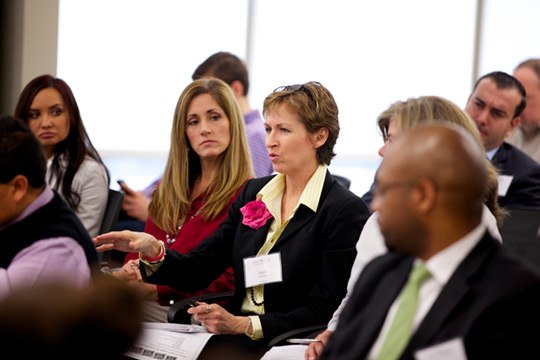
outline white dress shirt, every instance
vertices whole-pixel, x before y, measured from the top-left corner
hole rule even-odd
[[[353,291],[359,276],[366,264],[375,258],[386,253],[388,251],[378,224],[378,212],[374,212],[368,219],[363,229],[359,239],[356,245],[357,254],[351,270],[351,274],[347,286],[347,293],[340,305],[333,315],[327,326],[328,330],[335,331],[340,315]],[[482,219],[482,223],[488,230],[493,237],[502,243],[502,238],[498,229],[495,217],[493,215],[485,205],[483,205]]]
[[[464,237],[431,257],[425,264],[431,275],[431,277],[422,284],[419,290],[418,306],[413,320],[412,333],[414,333],[431,308],[438,296],[453,274],[459,265],[470,252],[480,241],[485,231],[485,226],[481,224]],[[395,300],[390,308],[380,333],[372,348],[368,354],[367,359],[376,359],[380,351],[382,346],[398,308],[401,298],[401,293]],[[413,266],[417,266],[423,261],[416,259]]]

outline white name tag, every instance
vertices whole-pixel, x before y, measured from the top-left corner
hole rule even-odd
[[[261,285],[278,282],[282,282],[282,270],[280,253],[274,253],[262,256],[247,258],[244,259],[244,266],[245,282],[246,288]]]
[[[502,196],[500,197],[506,196],[508,189],[510,186],[513,179],[513,176],[505,175],[499,175],[498,178],[498,196]]]
[[[461,338],[456,338],[451,340],[435,345],[431,347],[416,351],[414,355],[416,360],[430,360],[434,359],[441,360],[467,360],[465,349],[463,342]]]

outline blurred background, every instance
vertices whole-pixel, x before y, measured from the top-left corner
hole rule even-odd
[[[210,55],[218,51],[230,51],[246,61],[250,74],[249,100],[253,108],[261,109],[264,98],[279,86],[318,80],[332,92],[339,106],[341,131],[336,148],[337,156],[330,166],[331,172],[352,179],[351,190],[360,195],[368,190],[380,161],[377,152],[383,142],[375,123],[378,114],[395,101],[423,95],[443,96],[463,107],[476,79],[487,72],[499,70],[511,73],[516,65],[527,58],[540,57],[539,24],[540,0],[381,0],[377,1],[317,0],[165,0],[153,1],[131,0],[1,0],[1,20],[0,109],[2,113],[12,113],[19,94],[26,83],[36,76],[49,73],[65,80],[73,90],[90,137],[111,172],[111,188],[117,188],[115,180],[122,179],[134,189],[142,189],[160,175],[165,163],[170,142],[172,118],[179,95],[188,83],[195,68]]]

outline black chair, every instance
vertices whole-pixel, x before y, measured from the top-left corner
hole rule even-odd
[[[124,194],[121,192],[115,190],[109,189],[107,205],[102,224],[99,233],[102,234],[115,230],[122,205]]]
[[[351,180],[345,177],[338,175],[336,175],[332,174],[333,177],[344,186],[350,190]]]
[[[99,234],[103,234],[115,230],[117,225],[118,218],[121,210],[124,194],[121,192],[115,190],[109,189],[107,205],[103,219]],[[100,262],[107,264],[111,262],[112,251],[108,251],[100,254]]]
[[[230,299],[234,294],[233,290],[228,292],[221,292],[194,296],[190,298],[181,300],[172,305],[168,311],[167,316],[169,323],[176,323],[191,324],[191,315],[187,313],[187,309],[191,306],[189,302],[193,300],[209,303],[213,303]],[[327,323],[290,330],[270,340],[267,346],[268,349],[277,345],[287,345],[286,340],[290,338],[314,338],[317,334],[326,329]]]
[[[520,258],[534,267],[540,270],[540,241],[538,234],[540,223],[540,211],[536,210],[509,209],[509,215],[504,221],[499,230],[503,240],[503,246]]]

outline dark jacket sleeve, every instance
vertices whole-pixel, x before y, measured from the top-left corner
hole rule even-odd
[[[170,249],[166,249],[165,260],[155,273],[147,275],[145,270],[141,272],[145,281],[151,283],[159,285],[166,285],[183,292],[195,292],[206,288],[228,268],[232,266],[233,250],[237,229],[241,225],[242,215],[239,209],[254,198],[259,189],[253,187],[252,181],[248,181],[241,192],[231,206],[225,219],[211,237],[204,239],[197,248],[187,255],[182,254]]]

